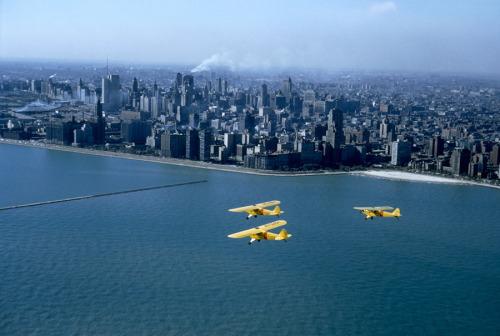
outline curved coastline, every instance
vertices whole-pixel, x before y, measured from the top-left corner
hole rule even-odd
[[[325,171],[303,172],[293,172],[267,171],[231,165],[216,164],[207,162],[170,158],[148,156],[118,152],[94,150],[85,148],[74,147],[33,142],[14,140],[0,139],[0,143],[52,150],[56,150],[84,154],[150,162],[189,167],[216,170],[237,173],[249,174],[267,176],[279,176],[277,177],[332,175],[344,174],[359,175],[369,177],[414,182],[456,184],[473,185],[500,189],[500,186],[445,177],[393,170],[367,170],[351,171],[347,172],[343,171]]]
[[[324,175],[347,174],[348,172],[323,171],[305,172],[292,172],[270,171],[261,170],[237,166],[231,165],[217,164],[208,162],[171,158],[142,155],[119,152],[96,150],[85,148],[57,145],[16,140],[0,139],[0,144],[8,144],[42,149],[63,151],[82,154],[93,155],[117,158],[150,162],[173,165],[197,168],[217,170],[229,172],[268,176],[305,176]]]

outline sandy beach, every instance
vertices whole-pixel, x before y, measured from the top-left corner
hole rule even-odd
[[[42,143],[4,139],[0,139],[0,144],[8,144],[63,151],[92,155],[96,155],[123,159],[136,160],[166,164],[198,168],[218,170],[236,173],[251,174],[267,176],[304,176],[321,175],[346,174],[361,175],[374,178],[381,178],[394,180],[429,183],[466,184],[500,189],[500,186],[452,178],[390,170],[380,170],[352,171],[348,172],[340,171],[289,172],[271,171],[267,171],[248,168],[232,165],[217,164],[213,163],[180,159],[131,154],[118,152],[95,150],[84,148],[47,144]]]
[[[400,171],[380,170],[370,170],[368,171],[361,171],[351,172],[351,174],[363,175],[366,176],[371,177],[414,182],[435,183],[458,184],[478,185],[476,186],[490,187],[500,189],[500,186],[493,185],[458,179],[446,177],[442,177],[433,175],[429,175],[414,173],[404,172]]]

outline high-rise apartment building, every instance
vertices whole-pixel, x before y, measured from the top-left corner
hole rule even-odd
[[[400,166],[404,165],[410,161],[411,157],[411,144],[410,142],[406,140],[402,141],[399,140],[397,141],[392,142],[391,149],[391,164]]]
[[[188,129],[186,132],[186,158],[192,160],[199,160],[200,156],[199,154],[200,152],[200,141],[199,134],[198,130],[194,129]]]
[[[161,137],[161,152],[162,156],[176,158],[184,158],[186,155],[186,135],[178,133],[175,133],[168,131],[163,133]]]
[[[200,161],[210,161],[210,147],[212,143],[212,133],[207,130],[203,130],[199,132],[200,148],[200,153],[199,151],[200,157]]]
[[[452,154],[451,161],[451,166],[453,174],[458,175],[467,174],[471,156],[471,153],[469,149],[465,148],[455,148]]]
[[[444,149],[444,141],[441,136],[435,136],[435,137],[429,140],[429,155],[435,158],[439,156],[443,155]]]

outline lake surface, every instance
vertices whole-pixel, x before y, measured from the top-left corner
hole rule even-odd
[[[395,181],[349,175],[283,177],[249,175],[0,144],[0,207],[202,180],[207,182],[168,188],[17,209],[0,211],[0,335],[500,335],[500,190],[478,186]],[[248,239],[231,239],[226,235],[273,221],[276,217],[261,217],[245,220],[246,214],[227,212],[231,208],[275,199],[280,200],[287,231],[293,235],[288,241],[262,241],[247,245]],[[383,206],[399,207],[403,217],[368,220],[353,206]]]

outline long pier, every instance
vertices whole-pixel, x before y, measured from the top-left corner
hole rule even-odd
[[[198,181],[186,182],[174,184],[152,187],[143,188],[130,190],[113,192],[101,194],[92,195],[84,196],[69,198],[58,200],[47,201],[28,204],[19,205],[4,207],[0,208],[0,211],[20,208],[37,206],[49,204],[59,203],[72,201],[93,198],[109,196],[128,193],[151,190],[166,188],[179,186],[200,183],[208,181],[206,180],[200,180]]]

